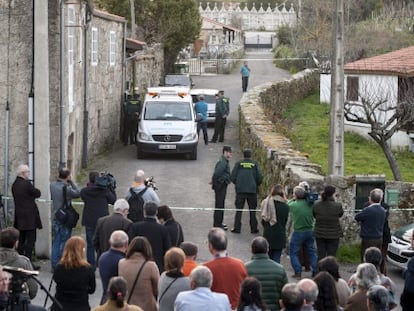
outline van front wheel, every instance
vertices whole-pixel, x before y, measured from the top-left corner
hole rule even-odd
[[[196,145],[190,154],[190,160],[197,160],[197,145]]]

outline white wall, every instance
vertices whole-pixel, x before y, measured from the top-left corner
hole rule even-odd
[[[384,107],[393,107],[397,103],[398,89],[398,77],[394,76],[368,75],[345,75],[344,84],[345,96],[346,98],[347,82],[347,76],[359,76],[359,92],[360,96],[373,99],[385,99],[388,101],[384,103]],[[408,147],[410,151],[414,151],[414,137],[410,138],[404,131],[400,131],[393,135],[390,141],[391,146],[393,149],[404,148]],[[331,74],[320,74],[320,102],[325,103],[330,103],[330,98]],[[369,125],[351,122],[344,120],[345,128],[345,132],[354,132],[368,139],[371,139],[368,133],[370,129]],[[392,112],[381,112],[378,108],[378,115],[379,121],[384,122],[389,119]]]

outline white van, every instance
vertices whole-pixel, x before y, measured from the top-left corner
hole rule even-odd
[[[193,101],[194,105],[199,99],[199,95],[204,95],[204,100],[207,104],[208,105],[207,118],[207,122],[210,123],[215,123],[215,118],[216,98],[216,94],[218,94],[219,90],[215,89],[191,89],[191,94]]]
[[[169,154],[173,153],[188,154],[191,160],[197,160],[197,150],[198,140],[196,118],[191,97],[188,87],[156,87],[149,88],[145,97],[139,124],[137,146],[137,158],[143,158],[148,154]]]

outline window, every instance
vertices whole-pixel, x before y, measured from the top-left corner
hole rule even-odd
[[[92,37],[91,44],[91,64],[92,66],[96,66],[98,63],[98,29],[95,27],[92,28],[91,37]]]
[[[67,59],[68,69],[67,83],[68,91],[67,89],[68,95],[68,111],[71,112],[74,110],[75,103],[74,94],[74,63],[75,41],[75,30],[74,26],[76,21],[75,10],[74,6],[68,6],[68,11],[67,22],[69,27],[67,27],[67,53],[68,61]]]
[[[116,61],[116,35],[114,31],[110,31],[109,49],[109,62],[110,66],[114,66]]]
[[[73,7],[68,7],[68,23],[69,27],[67,28],[68,38],[68,66],[72,66],[74,62],[74,36],[75,28],[74,30],[75,18],[75,11]]]
[[[346,100],[349,101],[358,101],[359,87],[359,78],[357,77],[348,76],[347,79],[347,87]]]

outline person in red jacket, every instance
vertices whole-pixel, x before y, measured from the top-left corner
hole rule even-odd
[[[247,272],[244,264],[241,260],[234,257],[228,256],[227,250],[227,237],[225,232],[222,228],[214,227],[208,232],[208,244],[210,252],[215,258],[203,264],[211,270],[213,277],[213,283],[211,289],[214,292],[227,294],[231,304],[232,309],[236,309],[239,301],[241,284],[247,276]]]

